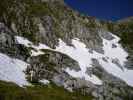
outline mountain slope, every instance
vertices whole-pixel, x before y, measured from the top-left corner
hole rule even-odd
[[[22,88],[19,87],[12,83],[9,83],[0,81],[0,99],[3,100],[45,100],[43,99],[48,100],[90,100],[92,99],[91,95],[90,97],[88,96],[82,95],[78,92],[71,93],[65,90],[61,87],[58,87],[53,84],[47,85],[39,84],[41,85],[35,85],[35,87],[27,87],[26,89]]]
[[[127,38],[124,38],[123,33],[127,28],[131,28],[128,21],[127,27],[124,26],[124,29],[118,26],[125,24],[125,21],[116,23],[106,22],[101,21],[97,19],[87,16],[80,15],[79,13],[74,11],[65,4],[63,0],[4,0],[0,5],[0,46],[0,63],[1,61],[0,70],[0,80],[14,82],[20,86],[29,85],[36,83],[40,84],[40,82],[45,83],[53,83],[68,90],[69,92],[80,91],[81,94],[93,95],[96,100],[132,100],[133,98],[132,85],[133,87],[132,73],[133,75],[131,55],[132,47],[127,46],[133,44],[126,34]],[[123,48],[130,48],[127,50]],[[123,42],[123,45],[119,44]],[[85,100],[82,97],[81,100]],[[37,91],[36,89],[33,91]]]

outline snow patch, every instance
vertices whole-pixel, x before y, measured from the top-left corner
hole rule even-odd
[[[102,84],[102,82],[99,78],[94,75],[89,76],[86,72],[87,67],[91,67],[91,57],[92,59],[91,55],[93,55],[87,51],[89,50],[87,49],[85,44],[81,42],[80,41],[78,38],[73,39],[72,42],[75,47],[65,45],[67,44],[65,43],[60,39],[59,40],[59,46],[55,48],[57,49],[52,49],[44,44],[39,44],[38,46],[32,45],[34,44],[22,37],[16,36],[16,40],[17,40],[19,44],[22,44],[28,47],[32,47],[32,48],[36,49],[36,51],[32,50],[31,52],[32,52],[31,56],[36,56],[42,54],[43,54],[45,53],[40,50],[43,49],[47,49],[60,52],[69,56],[73,59],[77,61],[79,63],[81,70],[82,71],[77,72],[73,70],[67,69],[66,68],[66,72],[67,72],[74,77],[76,77],[85,78],[85,79],[90,81],[95,84],[100,85]]]
[[[27,46],[25,47],[30,47],[31,44],[32,46],[32,42],[31,42],[25,38],[24,37],[16,36],[15,38],[19,45],[20,44]]]
[[[66,73],[67,72],[72,76],[78,78],[76,77],[82,78],[86,78],[84,79],[90,81],[95,84],[100,85],[102,84],[102,82],[99,78],[94,75],[89,76],[86,72],[86,71],[88,67],[92,67],[91,63],[92,64],[91,58],[92,60],[93,56],[95,57],[99,56],[97,54],[94,56],[91,52],[90,54],[88,49],[87,49],[85,44],[79,41],[79,39],[72,39],[72,45],[73,43],[74,47],[69,46],[60,39],[59,40],[59,44],[56,48],[56,50],[62,53],[65,53],[66,54],[78,62],[80,66],[81,70],[82,71],[75,72],[77,71],[71,70],[68,68],[66,69]]]
[[[23,37],[17,36],[15,36],[15,38],[19,45],[20,44],[21,44],[27,47],[31,47],[36,50],[31,50],[31,56],[37,56],[43,54],[45,53],[40,50],[43,49],[51,49],[49,47],[44,44],[39,43],[39,45],[37,46],[32,43],[32,42],[27,39]]]
[[[13,82],[19,85],[20,86],[29,85],[29,83],[27,81],[25,77],[26,77],[23,71],[25,70],[28,65],[28,64],[20,60],[11,58],[4,54],[0,53],[0,80],[11,82]]]
[[[123,80],[129,85],[133,86],[133,80],[132,78],[133,74],[133,70],[129,70],[126,68],[124,66],[125,61],[127,61],[126,57],[127,59],[128,54],[122,47],[118,42],[119,42],[120,38],[116,36],[111,33],[108,34],[110,34],[114,37],[112,40],[108,40],[101,37],[103,40],[103,46],[104,54],[99,53],[95,51],[91,51],[94,53],[88,52],[91,50],[85,47],[87,46],[78,39],[79,38],[72,39],[72,43],[74,47],[70,46],[69,46],[64,42],[60,39],[59,40],[59,44],[60,45],[56,46],[56,49],[52,49],[44,44],[40,44],[37,46],[34,45],[29,41],[21,37],[16,37],[16,38],[19,43],[24,45],[28,47],[32,47],[38,51],[34,52],[36,51],[32,51],[32,56],[36,56],[41,54],[45,54],[39,49],[49,49],[51,50],[60,52],[69,56],[73,59],[79,63],[81,69],[82,70],[77,72],[73,70],[71,70],[68,68],[64,70],[69,74],[74,77],[85,78],[85,80],[91,81],[92,83],[100,85],[102,84],[102,82],[99,78],[92,74],[91,76],[86,73],[87,69],[87,68],[92,67],[92,59],[97,59],[98,61],[105,70],[109,73],[110,73],[115,76]],[[113,48],[114,44],[116,46]],[[114,62],[115,60],[115,64]]]
[[[126,58],[128,55],[128,53],[124,51],[124,50],[118,42],[119,42],[120,38],[112,34],[112,35],[114,38],[114,39],[110,41],[105,39],[103,39],[103,49],[105,54],[103,55],[110,58],[110,60],[113,59],[118,59],[120,63],[120,64],[124,66],[124,62],[128,60]],[[113,43],[114,44],[116,45],[116,48],[112,48]]]
[[[56,50],[60,52],[64,53],[68,55],[72,58],[78,62],[81,68],[81,71],[77,72],[73,70],[67,69],[66,70],[68,73],[74,77],[84,77],[85,79],[90,81],[96,84],[100,84],[102,83],[95,75],[89,76],[85,73],[87,67],[92,67],[92,61],[91,61],[93,58],[98,60],[102,67],[109,73],[110,73],[115,76],[125,81],[128,85],[133,86],[133,77],[132,79],[133,74],[133,70],[128,70],[128,69],[124,67],[125,63],[127,60],[128,53],[126,52],[118,42],[119,42],[120,38],[116,36],[111,33],[110,34],[115,38],[111,40],[107,40],[103,38],[102,37],[103,41],[103,46],[104,54],[99,53],[95,51],[92,53],[89,52],[89,49],[87,49],[85,44],[79,41],[81,40],[77,39],[72,39],[72,44],[73,44],[75,48],[69,46],[60,39],[59,40],[59,46],[57,46]],[[113,45],[115,44],[116,47],[114,48],[112,48],[112,44]],[[106,60],[106,61],[103,59],[104,57]],[[116,61],[116,63],[112,62],[115,61]]]
[[[99,62],[106,71],[111,74],[118,77],[126,82],[128,85],[133,86],[133,77],[132,79],[133,74],[133,70],[129,70],[123,66],[125,66],[125,64],[126,60],[127,62],[128,53],[125,51],[124,50],[120,44],[118,43],[120,39],[120,38],[110,33],[114,38],[114,39],[110,41],[105,39],[103,39],[103,47],[104,53],[103,57],[107,57],[106,58],[108,57],[107,62],[101,59],[97,59],[99,60]],[[119,63],[121,67],[120,68],[117,64],[113,63],[114,58]],[[113,43],[114,44],[117,46],[114,48],[112,48]]]
[[[48,80],[45,79],[38,81],[42,83],[45,85],[49,84],[51,82]]]

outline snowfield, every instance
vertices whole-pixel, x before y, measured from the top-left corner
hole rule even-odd
[[[59,46],[55,48],[57,49],[53,50],[55,49],[52,49],[44,44],[39,44],[39,46],[36,46],[31,43],[31,42],[26,39],[25,38],[16,36],[16,39],[19,44],[22,44],[28,47],[31,47],[37,50],[37,53],[36,51],[32,51],[31,57],[32,56],[36,56],[41,54],[45,54],[41,51],[39,50],[42,49],[49,49],[51,50],[60,52],[65,54],[69,56],[73,59],[77,61],[80,65],[81,71],[77,72],[73,70],[66,69],[66,72],[74,77],[84,78],[89,81],[95,84],[100,85],[102,84],[102,82],[99,78],[94,75],[89,76],[88,74],[87,76],[86,69],[88,66],[86,65],[90,65],[88,64],[88,59],[90,64],[91,61],[89,54],[87,57],[86,54],[88,54],[88,50],[86,49],[84,44],[80,42],[78,42],[78,39],[74,39],[73,41],[75,45],[76,46],[77,46],[78,49],[74,48],[74,47],[68,46],[60,39],[59,38],[60,43],[59,41]],[[85,58],[86,56],[86,60]]]
[[[121,79],[127,83],[128,85],[133,86],[133,77],[132,79],[133,74],[133,70],[129,70],[124,67],[125,61],[127,61],[127,59],[128,53],[125,51],[124,50],[118,42],[119,42],[120,38],[116,36],[111,33],[110,34],[114,37],[112,40],[108,40],[101,37],[103,40],[103,46],[104,54],[94,51],[91,53],[90,53],[88,48],[86,48],[86,45],[80,41],[81,40],[77,38],[73,39],[72,38],[72,42],[73,46],[68,46],[65,42],[60,39],[59,40],[59,44],[60,45],[56,46],[56,49],[52,49],[44,44],[39,44],[39,46],[36,46],[32,43],[26,39],[22,37],[16,36],[16,39],[19,44],[22,44],[28,47],[31,47],[37,50],[35,51],[30,51],[32,52],[31,56],[36,56],[42,54],[44,54],[45,53],[39,50],[42,49],[49,49],[51,50],[60,52],[69,56],[73,59],[77,61],[79,63],[81,70],[77,72],[75,70],[71,70],[68,68],[65,69],[66,72],[70,75],[74,77],[84,78],[84,79],[89,81],[93,83],[98,85],[102,85],[102,80],[101,80],[96,76],[92,74],[93,75],[89,75],[86,73],[87,69],[88,68],[92,67],[92,59],[97,59],[97,60],[102,67],[109,73]]]
[[[27,68],[28,64],[20,60],[11,58],[4,54],[0,53],[0,80],[11,82],[13,82],[19,85],[20,86],[29,85],[29,84],[26,79],[25,77],[26,77],[23,71]]]
[[[87,72],[87,67],[92,67],[91,64],[92,64],[91,60],[92,56],[92,54],[88,52],[88,49],[87,49],[85,44],[80,42],[79,39],[73,39],[72,41],[72,45],[73,43],[74,47],[69,47],[71,46],[66,45],[66,43],[64,43],[60,38],[59,40],[59,44],[56,48],[56,50],[62,53],[64,53],[71,57],[71,58],[75,60],[79,63],[81,69],[82,70],[77,72],[73,70],[71,70],[68,68],[67,67],[66,72],[69,72],[67,73],[74,77],[85,78],[85,80],[87,80],[95,84],[100,85],[102,84],[102,82],[99,78],[94,75],[87,75],[86,70]]]
[[[133,77],[132,79],[133,74],[133,70],[129,70],[123,66],[125,65],[124,64],[127,60],[128,53],[125,51],[124,50],[118,42],[119,42],[120,38],[110,33],[114,38],[113,40],[107,40],[103,38],[103,46],[104,54],[103,54],[93,51],[93,53],[91,53],[90,54],[89,49],[87,49],[84,43],[80,42],[80,40],[78,39],[74,39],[72,40],[72,44],[73,44],[75,48],[68,46],[61,40],[59,40],[59,45],[56,49],[56,50],[66,54],[70,56],[72,58],[78,62],[81,68],[81,71],[77,72],[76,72],[72,70],[66,69],[67,72],[74,77],[84,77],[85,79],[90,81],[94,83],[95,84],[100,84],[102,83],[95,75],[89,76],[85,73],[87,68],[88,67],[92,67],[92,61],[91,61],[93,58],[98,60],[98,61],[103,68],[109,73],[121,79],[127,83],[128,85],[133,86]],[[114,48],[111,46],[115,45],[115,47]],[[106,60],[106,61],[102,59],[105,58]]]

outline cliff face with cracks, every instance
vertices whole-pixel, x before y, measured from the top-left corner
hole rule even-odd
[[[96,100],[132,100],[133,98],[132,85],[133,87],[132,72],[132,43],[130,39],[128,33],[132,33],[131,24],[133,20],[127,21],[122,21],[114,23],[110,22],[106,22],[87,16],[80,15],[78,12],[74,11],[65,4],[63,0],[4,0],[0,5],[0,46],[1,58],[6,57],[5,58],[9,64],[15,64],[7,58],[14,59],[18,59],[28,64],[22,68],[26,76],[21,79],[26,78],[29,82],[40,82],[43,80],[48,80],[55,83],[56,85],[61,86],[70,91],[79,91],[83,94],[92,95],[94,96]],[[11,81],[17,83],[18,80],[13,77],[15,76],[9,75],[5,71],[12,73],[12,69],[17,70],[22,72],[21,70],[12,68],[7,65],[5,66],[1,64],[0,66],[1,72],[0,76],[4,74],[5,78],[0,78],[2,80]],[[18,85],[22,86],[26,84],[22,81]],[[124,33],[126,30],[126,39]],[[15,62],[16,66],[19,65]],[[3,59],[0,59],[1,63]],[[31,76],[31,72],[34,74]]]

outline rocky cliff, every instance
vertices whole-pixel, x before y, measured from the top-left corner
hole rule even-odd
[[[84,95],[92,95],[95,100],[133,100],[133,80],[132,78],[133,72],[132,43],[133,23],[132,19],[115,22],[111,22],[103,21],[97,19],[89,16],[84,16],[73,10],[65,4],[63,0],[3,0],[0,4],[0,79],[6,81],[10,81],[15,83],[22,87],[25,85],[29,85],[35,83],[53,83],[66,89],[71,92],[78,91]]]

